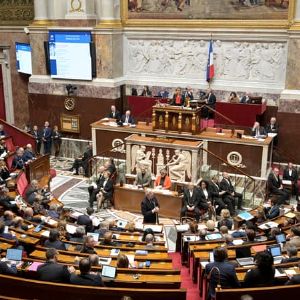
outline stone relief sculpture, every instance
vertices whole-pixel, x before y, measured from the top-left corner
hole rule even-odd
[[[146,146],[140,145],[142,146],[134,145],[131,149],[131,168],[132,172],[135,168],[137,171],[141,169],[141,167],[145,167],[148,171],[152,172],[152,162],[150,158],[151,154],[151,151],[147,151],[147,154],[146,151]]]
[[[178,181],[185,181],[185,174],[190,180],[191,176],[191,156],[189,152],[187,151],[175,150],[175,154],[173,155],[171,159],[166,165],[168,167],[169,173],[171,180]]]
[[[201,40],[140,40],[130,39],[128,42],[128,48],[127,75],[140,76],[154,76],[164,78],[180,78],[205,79],[208,54],[208,42]],[[285,60],[287,52],[287,47],[286,43],[272,43],[244,42],[214,41],[214,48],[216,80],[245,81],[262,82],[278,84],[280,82],[284,82],[286,69]]]

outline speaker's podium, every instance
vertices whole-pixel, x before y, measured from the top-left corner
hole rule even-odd
[[[164,104],[158,104],[153,106],[152,111],[152,130],[158,130],[168,132],[186,133],[190,133],[195,134],[200,133],[201,129],[200,123],[201,119],[201,108],[193,108],[187,107],[175,106]]]

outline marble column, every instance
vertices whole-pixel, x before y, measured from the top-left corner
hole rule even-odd
[[[120,0],[96,0],[96,11],[99,22],[97,27],[106,28],[117,28],[121,27],[120,14]]]
[[[38,21],[41,20],[47,20],[48,18],[48,1],[46,0],[34,0],[34,11],[35,17],[34,19]]]

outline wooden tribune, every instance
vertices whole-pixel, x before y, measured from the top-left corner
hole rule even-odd
[[[39,157],[35,160],[26,165],[26,177],[28,181],[29,182],[30,182],[34,179],[38,180],[39,181],[43,178],[49,177],[50,165],[50,157],[48,153],[47,155],[46,155]]]
[[[154,105],[152,112],[152,126],[153,130],[163,130],[167,132],[170,131],[174,131],[180,133],[184,132],[189,133],[196,134],[201,131],[200,123],[201,117],[201,108],[195,108],[195,109],[183,107],[174,106],[166,105]]]

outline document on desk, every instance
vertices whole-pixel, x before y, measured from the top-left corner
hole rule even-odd
[[[266,223],[265,223],[258,226],[260,229],[265,230],[272,228],[278,227],[278,223],[271,221]]]
[[[71,234],[75,234],[76,232],[77,227],[73,225],[69,224],[66,224],[66,231]]]

